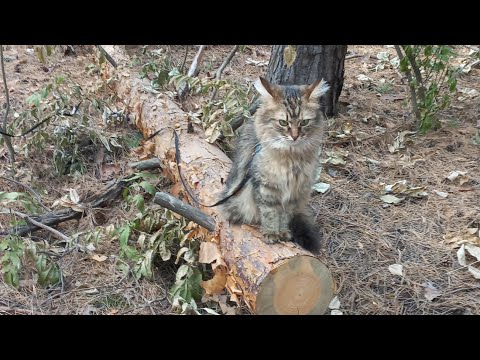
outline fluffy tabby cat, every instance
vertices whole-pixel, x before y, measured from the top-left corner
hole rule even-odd
[[[227,196],[235,192],[244,179],[248,179],[239,192],[229,199],[223,206],[223,212],[228,220],[237,224],[242,223],[260,226],[266,243],[273,243],[280,241],[294,241],[306,249],[316,252],[320,249],[320,238],[308,209],[308,202],[318,166],[318,151],[321,143],[324,118],[320,108],[319,100],[329,89],[328,84],[323,80],[310,85],[294,86],[282,86],[272,84],[260,77],[255,86],[261,97],[261,103],[255,115],[254,119],[245,124],[237,142],[236,153],[223,195]]]

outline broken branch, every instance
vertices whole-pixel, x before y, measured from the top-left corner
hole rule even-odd
[[[157,204],[174,212],[196,223],[201,226],[210,231],[214,231],[216,226],[214,219],[200,210],[180,200],[169,194],[162,192],[157,192],[153,201]]]

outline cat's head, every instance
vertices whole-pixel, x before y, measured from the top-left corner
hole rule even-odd
[[[261,96],[261,104],[258,109],[255,118],[255,126],[257,135],[264,145],[272,148],[287,149],[293,148],[314,147],[319,140],[323,126],[324,119],[319,100],[329,90],[329,86],[323,79],[309,85],[278,85],[269,83],[266,79],[260,77],[254,85]]]

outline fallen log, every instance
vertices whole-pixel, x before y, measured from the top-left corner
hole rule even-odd
[[[228,277],[225,285],[233,299],[241,298],[250,309],[258,314],[324,314],[333,296],[334,286],[332,277],[328,269],[320,259],[293,243],[282,243],[270,245],[263,242],[261,233],[255,228],[248,226],[233,226],[223,219],[218,208],[199,207],[203,212],[215,220],[216,227],[214,239],[218,239],[219,250],[228,268]],[[133,105],[136,117],[135,123],[146,138],[161,128],[166,128],[151,140],[155,142],[155,153],[162,162],[162,171],[175,183],[179,181],[178,169],[176,168],[174,139],[171,128],[176,128],[180,138],[180,157],[179,161],[182,173],[190,190],[202,204],[212,204],[217,200],[229,171],[232,161],[216,146],[205,141],[205,136],[201,129],[196,129],[196,134],[187,133],[187,117],[173,101],[163,94],[155,96],[143,91],[147,83],[130,73],[122,58],[122,50],[114,45],[107,50],[117,58],[119,69],[117,73],[119,80],[116,84],[118,96]]]

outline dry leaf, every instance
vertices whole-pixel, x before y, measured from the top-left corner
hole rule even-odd
[[[424,187],[411,187],[403,192],[403,194],[411,197],[418,198],[424,197],[428,196],[428,193],[426,192]]]
[[[394,275],[403,276],[403,266],[400,264],[393,264],[388,267],[388,270]]]
[[[75,189],[69,189],[69,194],[70,199],[73,203],[78,204],[80,199],[79,200],[79,196]]]
[[[363,74],[359,74],[358,76],[357,74],[357,79],[360,81],[365,82],[369,82],[373,80],[369,77]]]
[[[425,162],[425,159],[419,156],[418,155],[411,158],[407,155],[405,154],[403,154],[400,158],[397,163],[403,167],[412,167],[416,165],[417,163],[421,163]]]
[[[227,278],[227,273],[226,269],[222,266],[218,267],[214,270],[215,274],[213,278],[207,281],[202,281],[201,284],[202,288],[206,291],[207,295],[219,294],[225,287],[226,286]]]
[[[457,257],[458,261],[461,266],[466,266],[465,248],[465,246],[463,243],[462,245],[458,251],[457,252]]]
[[[212,242],[209,242],[205,241],[207,242],[202,242],[200,245],[199,258],[198,262],[209,264],[215,261],[220,258],[221,258],[221,254],[219,249],[216,243]]]
[[[94,247],[93,243],[89,243],[86,247],[86,251],[87,250],[92,252],[96,250],[95,245]]]
[[[480,233],[478,228],[469,228],[461,231],[457,233],[450,233],[444,236],[445,243],[450,244],[451,248],[456,248],[464,244],[470,244],[480,246]]]
[[[296,58],[297,52],[296,54],[296,49],[294,46],[290,45],[288,45],[284,50],[284,58],[285,62],[287,65],[287,67],[290,67],[294,62]]]
[[[461,171],[452,171],[447,177],[447,179],[453,182],[454,181],[458,179],[459,186],[460,185],[461,185],[469,180],[467,176],[466,177],[467,172]]]
[[[339,309],[341,305],[339,300],[337,296],[335,296],[332,300],[329,305],[329,309]]]
[[[478,261],[480,261],[480,247],[478,247],[474,245],[469,244],[465,244],[465,250],[467,250],[470,255],[474,256],[477,260]]]
[[[399,194],[404,192],[407,189],[406,180],[402,180],[397,182],[392,185],[386,185],[385,188],[385,192],[387,193],[391,192],[395,194]]]
[[[342,129],[343,133],[348,135],[349,134],[350,134],[353,128],[352,124],[349,122],[347,122],[343,124]]]
[[[103,261],[107,260],[108,257],[104,255],[99,255],[95,254],[91,256],[91,259],[99,262],[103,262]]]
[[[479,270],[476,268],[472,266],[468,266],[468,270],[475,278],[476,279],[480,279],[480,270]]]
[[[435,190],[432,191],[437,194],[439,196],[443,198],[447,198],[449,194],[448,193]]]
[[[429,301],[431,301],[440,296],[441,295],[441,291],[438,289],[434,287],[432,283],[429,282],[424,285],[425,289],[425,293],[424,294],[425,298]]]
[[[314,184],[312,188],[314,190],[323,194],[323,193],[327,192],[330,188],[330,184],[325,183],[321,182],[320,183]]]
[[[386,203],[393,204],[397,204],[404,200],[406,198],[399,198],[393,195],[384,195],[379,198]]]
[[[240,305],[240,301],[237,294],[233,293],[230,296],[230,300],[231,302],[235,302],[239,307]]]
[[[227,296],[223,295],[221,295],[219,300],[218,302],[220,306],[222,313],[226,315],[236,315],[237,313],[236,309],[234,307],[230,306],[226,303]]]

